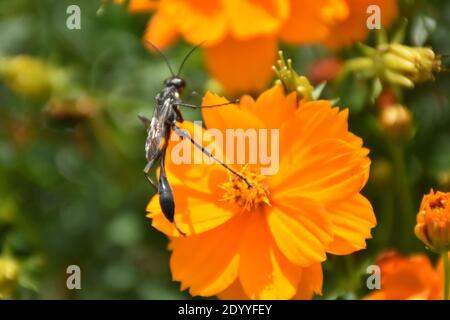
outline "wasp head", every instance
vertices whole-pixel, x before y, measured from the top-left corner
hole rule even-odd
[[[181,93],[185,87],[186,84],[184,80],[181,78],[177,76],[173,76],[175,77],[171,77],[165,80],[164,84],[167,86],[171,86],[175,88],[177,91]]]

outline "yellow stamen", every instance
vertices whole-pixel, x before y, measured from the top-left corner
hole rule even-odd
[[[271,206],[268,196],[269,192],[264,183],[264,176],[248,169],[248,166],[244,166],[240,174],[247,179],[252,186],[250,188],[245,181],[237,176],[230,173],[229,180],[219,186],[226,191],[225,192],[221,200],[236,203],[248,211],[250,211],[258,208],[265,204]]]

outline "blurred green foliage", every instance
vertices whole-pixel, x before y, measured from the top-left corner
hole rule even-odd
[[[101,16],[95,15],[101,1],[33,0],[0,1],[0,59],[20,55],[29,55],[42,60],[49,70],[57,70],[64,83],[41,97],[27,97],[12,91],[5,81],[0,81],[0,253],[14,257],[21,267],[14,298],[97,299],[169,299],[188,298],[188,294],[179,292],[179,284],[171,281],[166,237],[153,229],[145,215],[145,207],[153,192],[142,173],[145,162],[143,147],[146,133],[137,118],[138,114],[151,115],[154,99],[169,71],[161,58],[150,54],[142,46],[141,37],[148,19],[147,15],[129,15],[122,6],[108,5]],[[414,136],[405,143],[391,142],[383,133],[378,122],[377,111],[370,98],[371,85],[358,78],[350,78],[340,85],[327,84],[323,98],[340,98],[338,105],[350,108],[350,129],[364,139],[366,146],[371,150],[372,172],[366,192],[374,207],[379,221],[367,250],[347,257],[330,257],[325,264],[325,298],[355,298],[364,293],[365,267],[372,263],[379,252],[392,248],[408,252],[424,249],[413,233],[412,224],[422,195],[431,189],[450,190],[450,76],[442,73],[436,80],[402,92],[403,104],[412,110],[414,122]],[[437,54],[450,54],[450,1],[414,1],[402,1],[402,16],[409,20],[407,43],[431,45]],[[307,74],[313,62],[322,57],[333,55],[346,59],[357,54],[355,47],[332,53],[319,46],[283,48],[299,73]],[[183,75],[188,83],[187,91],[204,92],[208,78],[202,63],[201,51],[197,51],[189,61]],[[73,263],[82,268],[82,290],[66,290],[66,267]],[[79,4],[82,16],[81,30],[67,30],[66,25],[66,7],[71,4]],[[178,65],[190,46],[181,42],[166,53],[174,66]],[[200,119],[199,112],[185,110],[186,119]]]

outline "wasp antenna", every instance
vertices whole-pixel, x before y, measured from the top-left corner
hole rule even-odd
[[[144,41],[151,46],[164,60],[169,69],[172,76],[173,77],[175,77],[175,75],[171,66],[167,58],[163,53],[156,45],[151,42],[147,40]]]
[[[184,58],[180,66],[176,76],[178,77],[180,74],[183,68],[185,63],[194,51],[206,42],[204,41],[202,41],[202,42],[193,47],[187,54]]]

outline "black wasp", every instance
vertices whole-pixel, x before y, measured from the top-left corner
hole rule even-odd
[[[237,103],[238,99],[227,103],[213,105],[201,106],[185,103],[179,98],[186,85],[186,83],[179,75],[186,61],[198,46],[192,48],[183,60],[177,74],[174,73],[167,59],[157,47],[151,43],[149,43],[164,59],[171,73],[171,77],[167,78],[164,82],[164,86],[155,98],[156,104],[151,120],[144,116],[138,116],[145,126],[147,130],[147,137],[145,145],[145,155],[147,160],[147,164],[144,169],[144,173],[150,183],[158,192],[160,205],[163,213],[168,220],[173,223],[181,234],[186,235],[179,228],[174,220],[175,208],[173,193],[165,172],[165,164],[166,152],[172,130],[183,139],[188,139],[193,145],[199,149],[209,157],[243,180],[250,188],[251,185],[246,178],[215,157],[199,143],[194,140],[189,134],[181,129],[176,123],[185,121],[178,107],[199,108],[206,108],[217,107]],[[160,160],[160,173],[157,187],[150,176],[151,168]]]

